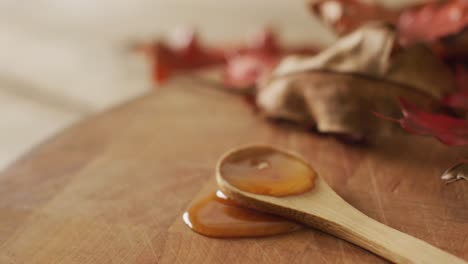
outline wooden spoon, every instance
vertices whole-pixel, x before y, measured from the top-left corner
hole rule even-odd
[[[222,166],[225,161],[243,153],[252,153],[246,150],[266,147],[254,145],[240,148],[230,151],[219,160],[216,169],[216,177],[219,188],[229,197],[240,202],[248,207],[289,218],[326,232],[355,244],[395,263],[468,263],[463,260],[416,238],[389,227],[365,215],[353,207],[336,194],[320,176],[316,177],[315,186],[312,190],[298,195],[278,197],[255,194],[243,191],[230,184],[222,174]],[[292,153],[270,147],[274,151],[292,156],[304,162],[302,158]]]

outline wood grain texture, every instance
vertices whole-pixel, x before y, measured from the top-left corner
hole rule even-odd
[[[249,108],[238,97],[215,91],[192,79],[178,79],[167,87],[107,113],[99,115],[68,129],[35,149],[0,175],[0,263],[297,263],[376,263],[385,261],[368,252],[341,240],[312,229],[274,237],[257,239],[211,239],[198,235],[184,226],[181,217],[184,210],[194,197],[214,187],[214,168],[218,157],[229,148],[248,143],[269,143],[276,146],[294,150],[304,156],[339,195],[365,214],[387,225],[421,239],[462,258],[468,259],[468,183],[462,182],[445,186],[438,177],[460,154],[468,154],[464,149],[450,149],[429,138],[400,136],[378,142],[366,147],[345,145],[330,137],[316,135],[285,126],[278,126],[267,122]]]

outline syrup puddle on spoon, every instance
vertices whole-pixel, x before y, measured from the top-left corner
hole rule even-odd
[[[316,173],[308,164],[301,159],[291,154],[266,146],[259,146],[254,148],[242,148],[230,152],[222,158],[218,164],[219,170],[230,183],[241,190],[263,195],[284,196],[300,194],[313,189]],[[195,202],[183,215],[184,222],[194,231],[206,236],[224,238],[254,237],[269,236],[291,232],[301,228],[301,225],[281,217],[268,214],[244,207],[238,203],[227,198],[220,190]]]
[[[282,151],[280,151],[268,146],[251,147],[241,148],[228,153],[219,163],[218,170],[229,183],[240,190],[256,194],[280,197],[301,194],[313,189],[317,174],[312,167],[300,158],[292,154]]]

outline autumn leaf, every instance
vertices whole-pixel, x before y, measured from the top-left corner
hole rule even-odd
[[[404,45],[408,45],[414,43],[423,41],[431,44],[434,50],[442,57],[449,59],[453,59],[468,58],[468,2],[465,0],[451,0],[447,1],[440,1],[432,2],[403,10],[398,21],[398,27],[401,36],[400,43]]]
[[[402,43],[408,44],[423,41],[431,42],[445,36],[460,32],[468,25],[468,2],[464,0],[451,0],[447,1],[435,1],[402,10],[401,14],[398,21],[398,28],[400,32]]]
[[[400,124],[402,128],[403,128],[410,133],[423,136],[433,136],[443,143],[447,145],[457,146],[462,145],[468,145],[468,121],[464,119],[452,117],[447,115],[427,112],[421,109],[405,99],[401,98],[399,100],[403,115],[403,117],[399,119],[387,118]],[[381,113],[376,115],[382,117]]]
[[[312,57],[292,57],[284,59],[275,69],[270,77],[259,85],[256,103],[267,116],[289,120],[309,126],[313,123],[320,133],[347,134],[353,138],[362,138],[375,133],[386,133],[393,129],[388,123],[373,116],[372,110],[391,117],[398,116],[400,112],[396,98],[404,97],[427,109],[434,109],[433,101],[441,99],[445,94],[454,91],[454,82],[449,70],[427,47],[420,45],[408,49],[394,50],[397,36],[393,28],[381,23],[373,23],[365,26],[339,40],[327,49]]]
[[[447,58],[468,57],[468,2],[464,0],[433,1],[400,10],[391,10],[379,5],[367,3],[357,0],[320,0],[316,1],[311,1],[311,9],[322,21],[331,26],[339,35],[347,33],[370,21],[386,21],[396,26],[399,32],[399,43],[405,46],[419,42],[423,42],[430,43],[435,51],[441,56]]]
[[[138,49],[146,54],[152,63],[153,71],[153,78],[156,84],[160,84],[166,81],[172,76],[176,74],[197,71],[210,66],[217,66],[221,67],[223,80],[224,84],[229,87],[238,88],[248,88],[253,86],[259,78],[272,69],[283,56],[293,53],[296,54],[315,54],[320,49],[313,45],[303,45],[296,47],[281,46],[276,33],[269,29],[263,29],[255,34],[247,44],[219,47],[212,47],[202,44],[195,31],[182,31],[175,40],[171,42],[157,41],[147,44],[138,45]]]
[[[197,35],[195,31],[182,31],[176,40],[171,43],[166,43],[161,41],[157,41],[153,43],[139,45],[138,49],[146,54],[151,59],[153,70],[153,78],[155,82],[159,84],[162,83],[171,77],[174,73],[189,71],[209,66],[218,65],[225,62],[225,56],[224,51],[216,49],[204,48],[199,42]]]

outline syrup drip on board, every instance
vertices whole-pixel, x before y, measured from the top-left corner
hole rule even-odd
[[[194,231],[203,235],[211,237],[226,238],[254,237],[269,236],[291,232],[301,228],[301,225],[283,218],[242,207],[236,202],[227,198],[220,190],[196,202],[184,213],[183,218],[184,222]]]

